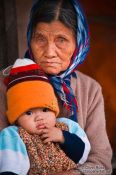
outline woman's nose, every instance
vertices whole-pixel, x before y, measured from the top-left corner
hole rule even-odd
[[[54,42],[50,43],[49,42],[46,48],[46,51],[45,56],[48,58],[53,58],[57,55],[56,51],[56,47]]]

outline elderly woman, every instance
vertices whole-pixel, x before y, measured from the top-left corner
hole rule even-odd
[[[60,112],[60,116],[68,117],[73,120],[78,122],[85,131],[89,139],[91,146],[91,151],[89,156],[87,162],[82,165],[79,165],[77,170],[73,170],[69,172],[63,172],[56,175],[67,175],[90,174],[88,175],[97,174],[111,174],[111,161],[112,153],[111,149],[106,132],[105,120],[104,111],[104,104],[100,85],[96,81],[85,75],[76,70],[78,64],[83,62],[89,49],[89,37],[88,30],[85,18],[81,8],[79,4],[78,0],[36,0],[31,10],[30,19],[27,34],[28,46],[29,48],[24,56],[32,59],[42,67],[45,73],[47,73],[50,80],[55,90],[59,100]],[[0,116],[1,120],[0,122],[1,128],[6,127],[5,115],[6,105],[5,96],[6,88],[3,82],[3,77],[8,75],[9,68],[1,73],[0,92]],[[65,149],[67,146],[67,154],[72,148],[76,149],[74,145],[70,145],[70,149],[68,149],[69,145],[66,145],[69,143],[68,140],[65,144]],[[71,140],[71,133],[68,139]]]

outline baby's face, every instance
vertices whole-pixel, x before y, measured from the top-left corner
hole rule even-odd
[[[37,134],[39,129],[40,129],[44,128],[49,127],[49,128],[55,126],[56,121],[56,117],[54,112],[47,108],[33,108],[35,109],[31,109],[27,111],[20,116],[17,121],[18,125],[22,127],[27,131],[30,133],[35,134],[33,133]]]

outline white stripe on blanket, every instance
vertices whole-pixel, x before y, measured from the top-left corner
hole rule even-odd
[[[27,155],[26,157],[24,156],[19,152],[15,152],[11,150],[6,150],[2,151],[4,150],[0,151],[0,157],[3,157],[1,158],[3,159],[0,158],[0,172],[5,172],[7,171],[15,173],[19,175],[26,175],[29,169],[30,165],[29,160]]]

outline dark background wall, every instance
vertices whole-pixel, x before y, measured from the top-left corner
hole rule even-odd
[[[26,31],[29,17],[29,13],[32,3],[33,0],[15,0],[16,2],[16,6],[17,18],[17,22],[18,38],[18,43],[19,53],[19,57],[23,57],[26,49]]]
[[[81,1],[86,13],[90,28],[91,44],[91,48],[87,58],[84,64],[78,68],[85,73],[96,79],[102,86],[105,103],[105,107],[107,126],[107,131],[114,151],[116,152],[116,129],[115,131],[116,125],[116,1],[114,0],[109,0],[95,1],[91,0],[85,1],[87,0],[81,0]]]
[[[91,43],[91,48],[86,60],[83,64],[79,66],[79,70],[94,78],[95,79],[101,84],[103,92],[105,105],[106,121],[107,132],[109,137],[110,141],[113,151],[113,160],[112,162],[114,170],[113,171],[113,175],[115,175],[116,173],[116,1],[114,0],[104,0],[100,1],[86,0],[81,0],[84,9],[87,16],[88,21],[90,29]]]
[[[106,125],[109,138],[114,152],[116,153],[116,130],[115,132],[116,124],[116,0],[104,0],[100,1],[96,0],[80,0],[81,3],[86,13],[90,29],[91,42],[91,46],[90,51],[84,63],[78,67],[78,69],[97,80],[102,86],[105,103],[105,107],[106,119],[107,125]],[[26,49],[26,26],[28,22],[29,12],[31,6],[32,0],[0,0],[0,68],[4,67],[13,62],[15,58],[19,57],[23,57],[24,53]]]
[[[15,59],[18,55],[18,46],[17,29],[17,24],[16,17],[17,19],[16,12],[15,0],[0,0],[0,70],[4,68],[5,66],[13,63]]]

